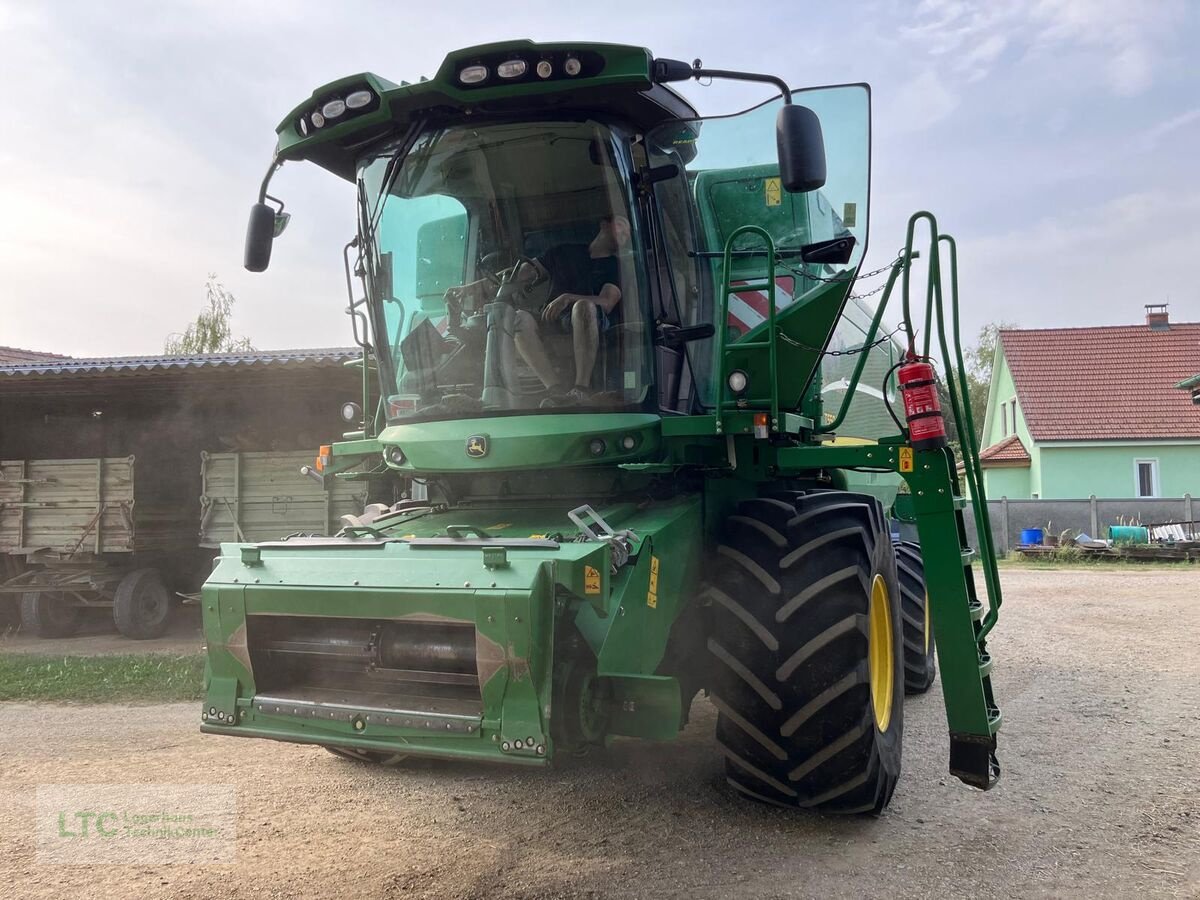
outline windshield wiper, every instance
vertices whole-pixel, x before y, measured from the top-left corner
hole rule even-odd
[[[777,259],[789,259],[799,257],[804,263],[823,264],[845,264],[850,261],[856,241],[853,235],[847,235],[832,239],[820,241],[797,247],[779,247],[774,251]],[[731,257],[759,257],[768,255],[766,249],[731,250]],[[725,251],[691,251],[688,255],[698,258],[723,258]]]

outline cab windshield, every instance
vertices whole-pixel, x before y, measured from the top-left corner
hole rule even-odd
[[[617,139],[607,126],[593,121],[548,121],[435,128],[423,132],[399,161],[405,142],[399,141],[361,162],[358,176],[376,323],[388,351],[379,355],[388,420],[456,418],[521,411],[605,410],[643,406],[651,392],[649,337],[639,303],[641,276],[627,188],[629,179]]]

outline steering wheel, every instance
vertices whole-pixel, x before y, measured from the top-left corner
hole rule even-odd
[[[499,249],[488,253],[479,258],[476,265],[477,270],[498,288],[502,283],[500,272],[511,267],[511,262],[512,257],[510,251],[503,249]]]

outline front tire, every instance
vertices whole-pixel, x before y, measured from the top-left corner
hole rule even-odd
[[[900,542],[895,545],[897,566],[901,597],[901,610],[904,651],[904,686],[906,694],[914,695],[926,693],[936,677],[935,651],[931,621],[929,617],[927,588],[923,571],[923,562],[919,546],[908,542]]]
[[[901,769],[903,681],[900,604],[895,560],[881,505],[869,495],[824,491],[807,494],[795,493],[744,501],[727,521],[710,588],[714,628],[707,645],[714,660],[712,700],[719,710],[717,737],[726,761],[727,780],[738,791],[763,802],[842,813],[879,813],[890,801]]]

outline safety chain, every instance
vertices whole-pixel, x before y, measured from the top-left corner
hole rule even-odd
[[[809,346],[792,338],[783,332],[778,332],[778,337],[788,344],[800,349],[831,357],[848,356],[860,354],[888,342],[904,329],[902,324],[889,333],[878,338],[869,344],[855,348],[843,350],[822,351],[821,348]]]
[[[805,278],[825,283],[844,283],[846,278],[828,278],[800,271],[784,262],[778,262],[779,266],[787,270],[798,277]],[[903,251],[889,263],[877,269],[858,275],[854,281],[859,281],[879,275],[890,270],[903,261]],[[861,296],[869,296],[868,293]]]

